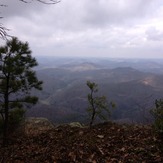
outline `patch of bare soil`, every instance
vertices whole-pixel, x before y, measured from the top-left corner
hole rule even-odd
[[[2,148],[0,150],[0,162],[4,162],[27,163],[31,162],[34,163],[42,162],[51,163],[122,163],[131,162],[138,163],[136,162],[148,163],[163,162],[163,153],[161,149],[162,142],[156,135],[153,131],[151,126],[131,125],[121,125],[109,122],[107,123],[95,125],[92,129],[85,127],[73,127],[69,125],[63,125],[48,129],[41,132],[36,132],[37,128],[27,134],[23,134],[22,136],[13,136],[14,140],[11,141],[8,147]]]

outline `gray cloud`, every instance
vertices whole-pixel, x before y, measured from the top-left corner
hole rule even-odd
[[[163,11],[163,0],[138,0],[134,1],[130,0],[95,0],[91,1],[85,0],[62,0],[61,3],[54,5],[45,5],[34,2],[30,4],[25,4],[16,0],[1,0],[9,5],[1,10],[1,15],[4,15],[3,23],[11,30],[9,34],[17,36],[21,39],[29,42],[33,50],[34,54],[41,55],[39,54],[60,55],[88,55],[88,54],[108,56],[112,55],[121,57],[122,56],[130,56],[128,57],[138,56],[137,54],[149,56],[149,53],[152,57],[152,49],[157,49],[157,56],[160,57],[163,50],[162,44],[163,42],[163,25],[162,21]]]
[[[1,0],[1,4],[3,4],[7,6],[5,7],[1,7],[1,15],[7,18],[17,17],[30,16],[30,14],[36,12],[38,13],[42,11],[44,7],[44,6],[37,2],[29,3],[24,3],[18,0]]]
[[[163,29],[162,31],[158,30],[154,27],[150,27],[146,32],[147,35],[147,39],[154,41],[163,41]]]
[[[86,22],[90,24],[99,26],[116,24],[129,23],[130,20],[132,22],[138,20],[136,19],[141,19],[149,14],[149,12],[153,5],[153,1],[151,0],[147,1],[149,2],[147,4],[146,1],[142,0],[133,1],[129,0],[119,0],[115,1],[109,0],[95,0],[94,3],[85,4],[86,9],[86,13],[87,12],[85,16]]]

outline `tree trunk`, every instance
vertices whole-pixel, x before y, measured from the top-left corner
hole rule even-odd
[[[93,109],[93,111],[90,123],[90,128],[92,128],[92,125],[94,121],[95,115],[95,111]]]
[[[4,108],[4,115],[5,113],[4,118],[3,133],[3,146],[6,146],[8,143],[8,129],[9,117],[8,113],[9,115],[9,92],[8,94],[9,90],[9,78],[10,74],[9,73],[6,79],[6,89],[4,95],[4,101],[5,99]]]
[[[96,112],[96,109],[94,105],[94,101],[93,94],[93,90],[91,90],[91,99],[90,103],[92,107],[92,114],[90,124],[90,129],[92,127],[94,120]]]
[[[6,146],[8,143],[8,109],[9,111],[8,102],[8,96],[5,96],[5,114],[4,119],[3,132],[3,146]]]

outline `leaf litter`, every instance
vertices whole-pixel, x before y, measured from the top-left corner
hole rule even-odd
[[[87,127],[73,127],[69,125],[60,125],[53,128],[43,130],[42,129],[40,133],[35,127],[33,131],[30,127],[30,133],[29,131],[22,134],[18,134],[16,133],[11,136],[10,144],[6,147],[0,148],[0,163],[3,162],[30,163],[28,162],[36,163],[37,162],[54,163],[116,163],[135,162],[150,163],[159,162],[163,162],[163,144],[161,140],[153,130],[152,126],[146,125],[147,126],[139,125],[122,125],[109,122],[94,125],[91,129]]]

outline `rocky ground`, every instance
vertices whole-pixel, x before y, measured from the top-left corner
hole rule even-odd
[[[51,127],[44,127],[40,128],[38,120],[37,123],[29,122],[26,125],[24,134],[20,133],[14,134],[10,138],[8,147],[0,147],[0,163],[4,162],[27,163],[31,162],[32,163],[95,163],[125,163],[127,162],[140,163],[138,162],[145,163],[163,162],[163,144],[160,139],[153,131],[151,126],[131,125],[121,125],[110,122],[96,125],[91,129],[87,127],[83,127],[77,123],[77,124],[54,126],[50,124],[42,123],[42,125]]]

